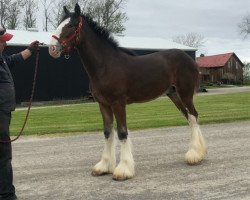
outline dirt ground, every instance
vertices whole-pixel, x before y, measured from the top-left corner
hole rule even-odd
[[[76,136],[51,138],[43,137],[23,137],[13,144],[13,158],[14,178],[17,194],[20,200],[83,200],[87,199],[92,200],[96,199],[109,200],[144,199],[142,200],[179,199],[202,200],[206,199],[245,200],[250,199],[250,121],[243,122],[205,125],[200,126],[207,141],[208,149],[208,154],[206,158],[200,165],[194,166],[186,165],[184,161],[184,155],[187,150],[191,135],[191,131],[188,126],[148,130],[130,132],[130,136],[134,147],[134,156],[136,164],[136,176],[132,179],[122,182],[117,182],[113,180],[111,175],[96,177],[91,176],[91,169],[100,159],[103,148],[104,138],[102,133],[96,134],[85,134]],[[117,160],[119,160],[119,141],[117,144]]]

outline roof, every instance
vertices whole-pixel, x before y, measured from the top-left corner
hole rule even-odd
[[[176,48],[184,50],[196,51],[197,49],[183,45],[162,38],[140,37],[123,37],[115,36],[116,41],[117,40],[121,47],[129,48],[134,50],[138,49],[138,50],[142,49],[151,50],[160,50]],[[32,41],[37,40],[44,43],[44,44],[48,45],[50,42],[52,34],[51,32],[36,32],[32,31],[14,30],[7,30],[7,32],[12,34],[15,36],[8,43],[8,45],[17,46],[25,46],[29,45]]]
[[[46,44],[49,44],[50,40],[52,34],[47,32],[36,32],[32,31],[14,30],[7,30],[6,32],[13,34],[13,38],[8,42],[7,43],[8,45],[17,46],[26,46],[28,45],[35,40],[37,40]]]
[[[209,68],[216,67],[223,67],[228,61],[231,57],[231,56],[236,54],[233,53],[227,53],[223,54],[207,56],[204,56],[196,58],[196,61],[200,67],[205,67]]]
[[[197,49],[187,46],[177,43],[161,38],[142,37],[115,37],[115,39],[119,42],[120,46],[136,50],[144,49],[153,50],[158,50],[171,49],[175,48],[185,50],[196,51]]]

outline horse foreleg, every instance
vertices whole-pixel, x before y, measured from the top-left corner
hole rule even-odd
[[[112,107],[116,118],[117,124],[118,137],[121,143],[120,161],[118,165],[115,169],[113,175],[113,179],[116,180],[125,180],[131,178],[135,175],[134,162],[133,156],[132,153],[132,147],[130,139],[128,137],[128,133],[126,125],[126,117],[125,104],[117,104]]]
[[[104,148],[101,159],[101,161],[97,163],[94,167],[92,171],[92,175],[94,176],[98,176],[106,174],[113,173],[116,165],[115,146],[114,134],[113,127],[113,113],[111,108],[103,105],[101,104],[99,104],[100,110],[103,118],[104,126],[105,143]]]

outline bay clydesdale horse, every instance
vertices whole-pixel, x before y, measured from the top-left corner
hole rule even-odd
[[[131,178],[135,175],[134,162],[130,141],[128,135],[128,130],[126,120],[126,105],[128,104],[148,101],[156,98],[165,93],[183,114],[188,121],[192,131],[190,147],[185,156],[185,159],[188,164],[196,164],[203,160],[207,150],[204,140],[197,121],[198,115],[193,103],[193,96],[198,86],[199,74],[196,62],[183,51],[175,49],[163,51],[141,56],[135,55],[128,50],[119,47],[108,31],[101,27],[88,16],[81,14],[80,7],[76,3],[75,10],[72,14],[64,6],[65,16],[52,37],[49,48],[49,52],[52,57],[56,58],[60,57],[61,53],[68,55],[72,48],[76,48],[86,71],[89,77],[91,90],[93,96],[99,104],[100,110],[102,115],[104,127],[105,145],[101,160],[94,167],[91,175],[98,176],[109,173],[113,173],[113,179],[118,180],[125,180]],[[116,162],[113,124],[114,116],[116,120],[118,136],[121,144],[120,161],[116,166]]]

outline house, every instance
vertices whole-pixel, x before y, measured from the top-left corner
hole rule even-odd
[[[242,84],[243,82],[243,67],[244,65],[240,60],[235,53],[226,53],[224,54],[220,54],[216,55],[208,56],[201,55],[200,57],[196,58],[196,62],[198,63],[201,76],[201,83],[214,83],[235,84]]]
[[[39,63],[36,88],[35,92],[34,101],[48,101],[56,99],[77,99],[89,95],[89,80],[86,72],[83,67],[77,52],[76,50],[72,49],[71,56],[67,61],[63,56],[57,59],[52,58],[48,53],[48,50],[47,46],[51,39],[52,33],[46,32],[36,32],[16,30],[8,30],[6,31],[14,35],[13,39],[8,42],[8,45],[5,51],[8,54],[19,52],[28,46],[32,41],[37,40],[46,44],[40,48]],[[122,47],[135,51],[138,55],[142,55],[173,48],[181,49],[184,51],[195,60],[196,49],[194,48],[175,43],[165,39],[159,38],[129,37],[118,37],[114,37]],[[28,101],[30,97],[31,89],[31,84],[33,79],[35,60],[35,54],[33,56],[20,66],[11,69],[15,83],[16,95],[16,100],[18,103]]]

